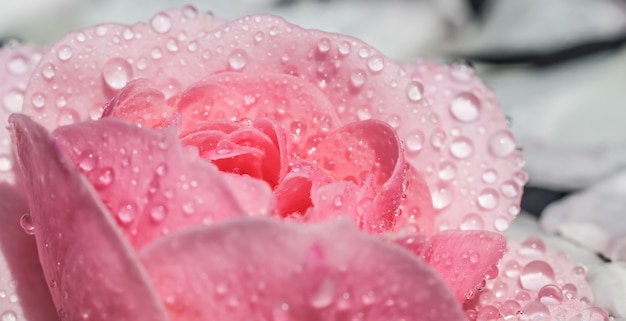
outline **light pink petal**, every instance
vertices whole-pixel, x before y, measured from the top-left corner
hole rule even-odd
[[[200,227],[169,235],[142,250],[140,256],[172,319],[177,321],[198,320],[420,320],[465,320],[453,295],[437,274],[420,260],[397,247],[361,233],[346,222],[335,222],[322,225],[305,225],[264,218],[236,220],[207,227]]]
[[[211,164],[191,154],[186,154],[179,142],[175,131],[146,129],[127,122],[115,119],[103,119],[98,121],[81,123],[57,129],[54,134],[59,144],[96,189],[100,197],[134,247],[140,248],[165,234],[180,228],[241,216],[272,213],[274,201],[268,185],[262,181],[241,177],[235,185],[231,176],[229,184],[225,183],[220,172]],[[243,192],[242,200],[251,201],[249,193],[255,193],[254,201],[269,207],[255,207],[252,213],[245,212],[234,194]]]
[[[106,105],[103,112],[103,117],[109,116],[120,119],[124,119],[142,126],[154,128],[160,127],[171,117],[175,110],[167,104],[163,93],[156,89],[154,89],[154,85],[148,80],[144,79],[138,79],[130,82],[115,95]]]
[[[86,318],[93,320],[168,320],[163,307],[150,286],[146,275],[137,259],[131,246],[124,238],[89,184],[76,170],[73,165],[57,147],[49,133],[42,127],[25,116],[15,114],[9,118],[20,165],[25,175],[25,184],[28,194],[31,219],[40,259],[53,301],[62,320],[77,320]]]
[[[424,177],[432,191],[433,203],[438,212],[435,223],[441,228],[481,229],[500,232],[505,230],[513,218],[518,214],[523,185],[527,182],[527,176],[521,169],[524,163],[523,157],[516,149],[515,139],[505,125],[505,120],[500,107],[493,94],[473,73],[472,68],[462,65],[440,66],[424,60],[406,67],[413,80],[423,83],[423,96],[429,100],[432,109],[437,115],[431,121],[436,121],[442,129],[437,134],[405,139],[410,152],[412,143],[428,145],[439,151],[436,156],[413,155],[409,153],[409,161],[418,168],[430,167]]]
[[[307,158],[314,161],[320,166],[332,173],[337,179],[350,181],[366,188],[357,199],[353,199],[358,202],[367,201],[371,203],[367,214],[363,214],[362,220],[364,229],[372,232],[384,232],[395,228],[400,206],[405,190],[406,168],[400,142],[394,130],[387,124],[381,121],[373,120],[366,120],[349,124],[321,138],[311,151]],[[337,210],[346,211],[340,205]],[[376,190],[368,193],[367,189]],[[331,199],[336,196],[328,195]]]
[[[52,129],[60,125],[76,122],[80,120],[96,119],[100,117],[107,102],[132,79],[143,78],[152,80],[157,88],[168,98],[206,75],[205,71],[198,67],[205,63],[211,55],[198,45],[199,38],[206,37],[215,28],[221,25],[222,21],[209,14],[199,13],[192,6],[161,12],[151,18],[149,22],[129,26],[112,24],[98,25],[70,33],[55,44],[47,54],[42,57],[41,63],[35,71],[24,98],[24,112],[34,116],[47,128]]]
[[[37,252],[37,246],[33,237],[26,234],[20,225],[20,218],[24,213],[28,213],[28,205],[22,190],[3,182],[0,186],[0,288],[2,295],[0,299],[0,320],[47,321],[57,320],[56,311],[48,290]]]
[[[8,116],[12,113],[18,113],[22,111],[24,99],[24,93],[28,81],[34,68],[41,58],[44,48],[33,45],[18,45],[18,46],[0,49],[0,182],[7,182],[11,184],[15,183],[17,166],[11,151],[11,144],[9,132],[6,128]]]
[[[554,253],[549,251],[541,239],[532,236],[521,243],[509,242],[507,252],[498,266],[500,271],[498,277],[487,281],[485,288],[477,294],[474,300],[467,302],[465,306],[465,312],[470,320],[478,320],[482,317],[489,316],[497,318],[503,317],[507,320],[527,320],[522,318],[549,320],[609,320],[606,311],[593,306],[594,301],[591,289],[585,278],[587,273],[585,267],[572,264],[563,253]]]
[[[477,288],[485,278],[494,278],[495,267],[504,253],[506,246],[506,239],[499,233],[484,231],[472,231],[446,230],[438,233],[430,237],[423,249],[422,256],[427,263],[440,273],[454,291],[459,302],[463,302],[474,294]]]

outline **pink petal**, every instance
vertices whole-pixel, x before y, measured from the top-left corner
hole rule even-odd
[[[493,277],[491,273],[502,256],[506,247],[506,240],[500,233],[481,231],[470,231],[446,230],[431,236],[424,247],[422,255],[427,263],[440,273],[454,291],[459,302],[463,302],[475,292],[477,287],[485,278]]]
[[[46,321],[57,320],[55,308],[46,283],[37,252],[37,246],[33,237],[26,234],[20,226],[20,219],[23,214],[28,212],[28,205],[22,190],[15,187],[9,186],[5,183],[0,183],[0,290],[2,294],[0,301],[0,319],[9,320],[38,321]]]
[[[432,170],[424,177],[433,194],[433,203],[438,212],[435,223],[441,228],[481,229],[502,232],[507,228],[511,220],[518,214],[523,185],[527,182],[527,176],[521,169],[524,163],[522,156],[517,150],[514,138],[506,126],[502,112],[491,91],[475,76],[470,68],[462,65],[441,66],[422,60],[415,65],[407,66],[411,78],[423,84],[423,94],[429,101],[437,116],[435,119],[443,129],[436,135],[427,135],[407,141],[408,151],[412,142],[419,142],[439,150],[436,156],[428,156],[421,154],[409,157],[409,163],[431,166]]]
[[[144,79],[138,79],[130,82],[115,95],[112,100],[108,102],[104,109],[103,116],[109,116],[120,119],[124,119],[143,126],[152,128],[161,127],[167,119],[169,119],[174,112],[173,108],[168,106],[162,93],[158,90],[154,89],[154,85],[148,80]]]
[[[474,300],[467,302],[465,306],[466,314],[473,320],[488,315],[514,320],[521,320],[522,316],[533,319],[550,320],[609,320],[606,311],[593,306],[593,296],[591,288],[585,278],[587,273],[585,267],[578,265],[573,265],[564,254],[549,252],[541,239],[532,237],[527,239],[520,244],[513,242],[507,244],[508,250],[499,265],[500,273],[497,278],[488,281],[484,289],[477,294]]]
[[[126,242],[92,188],[78,173],[71,162],[56,147],[52,138],[46,130],[25,116],[15,114],[9,119],[20,164],[25,175],[25,183],[29,198],[30,212],[40,258],[52,298],[62,320],[75,320],[86,318],[93,320],[167,320],[164,309],[149,284],[147,278],[130,245]]]
[[[22,111],[24,99],[24,93],[28,81],[34,68],[41,58],[44,48],[33,45],[18,45],[18,46],[0,49],[0,155],[0,182],[7,182],[11,184],[15,183],[16,176],[15,171],[17,167],[11,152],[10,136],[8,130],[6,129],[8,116],[12,113],[18,113]]]
[[[273,196],[267,184],[261,181],[242,177],[235,183],[236,178],[230,177],[228,184],[223,181],[222,174],[211,164],[197,157],[185,154],[174,131],[145,129],[126,122],[114,119],[103,119],[95,122],[84,122],[70,126],[61,127],[54,132],[59,144],[97,190],[100,197],[135,248],[140,248],[167,233],[181,228],[240,216],[260,214],[265,215],[274,212]],[[258,203],[251,213],[244,211],[239,199]],[[242,192],[243,196],[234,196]]]
[[[183,231],[167,236],[142,250],[140,255],[173,320],[352,320],[464,320],[460,307],[451,293],[436,273],[414,256],[376,238],[367,236],[344,222],[319,225],[304,225],[263,218],[239,220]]]
[[[312,199],[312,195],[316,195],[319,188],[335,180],[331,173],[308,161],[296,159],[291,166],[290,170],[285,177],[275,189],[275,194],[278,201],[279,213],[283,216],[287,216],[293,214],[304,215],[309,208],[313,206]]]
[[[113,24],[99,25],[70,33],[54,45],[48,53],[44,55],[34,74],[24,98],[24,112],[34,116],[47,128],[52,129],[60,125],[85,120],[99,118],[106,103],[131,80],[139,78],[151,79],[157,88],[164,93],[166,99],[206,75],[205,71],[198,67],[205,63],[209,53],[198,45],[198,38],[208,34],[215,28],[221,25],[222,21],[209,14],[199,13],[192,6],[157,13],[148,23],[141,23],[131,26]],[[59,106],[60,101],[66,102]]]

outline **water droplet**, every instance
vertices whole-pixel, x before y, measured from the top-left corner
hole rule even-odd
[[[497,206],[499,202],[499,197],[498,192],[493,189],[489,188],[482,190],[481,192],[477,198],[477,202],[480,207],[486,210],[491,210],[497,207]]]
[[[487,183],[488,184],[494,183],[497,179],[497,175],[496,171],[492,169],[488,169],[483,173],[482,178],[483,182]]]
[[[350,81],[351,85],[355,88],[360,88],[365,84],[367,77],[367,75],[365,71],[361,69],[355,69],[357,70],[353,70],[350,76]]]
[[[495,229],[500,232],[502,232],[506,230],[509,226],[510,225],[510,221],[507,219],[500,217],[495,219],[493,224]]]
[[[438,176],[441,180],[445,181],[449,181],[454,179],[456,176],[457,169],[455,164],[449,161],[445,161],[441,163],[440,163],[439,167]]]
[[[456,119],[462,122],[467,123],[476,121],[480,115],[480,111],[481,107],[480,102],[476,96],[470,93],[465,92],[460,94],[451,102],[450,109],[451,113],[454,117]]]
[[[514,198],[518,196],[520,193],[520,187],[514,182],[510,180],[505,182],[501,185],[500,191],[501,190],[503,196],[510,198]]]
[[[289,311],[289,307],[288,304],[284,303],[274,308],[272,312],[273,321],[290,321]]]
[[[241,70],[246,66],[248,57],[246,52],[241,49],[235,49],[237,50],[233,50],[228,60],[229,67],[233,70],[237,71]]]
[[[102,69],[102,76],[105,82],[111,89],[116,90],[123,88],[132,77],[133,73],[132,67],[126,59],[118,58],[113,58],[106,62]]]
[[[122,204],[119,208],[117,212],[117,217],[121,224],[127,225],[133,222],[136,218],[138,209],[137,210],[137,206],[133,201],[123,202]]]
[[[10,90],[4,95],[3,100],[3,104],[5,109],[10,113],[18,113],[22,111],[23,101],[24,103],[24,97],[21,91],[15,90]]]
[[[40,93],[35,93],[37,94],[34,94],[31,102],[35,108],[42,108],[45,104],[45,97],[44,95]]]
[[[581,265],[575,265],[572,270],[576,276],[585,277],[587,274],[587,270],[585,266]]]
[[[67,103],[66,99],[64,95],[59,95],[58,97],[57,95],[55,102],[57,106],[57,107],[62,108],[66,106],[67,104]]]
[[[496,320],[501,317],[500,312],[495,306],[489,305],[481,308],[477,316],[477,320],[480,321]]]
[[[114,170],[110,167],[104,167],[99,170],[95,184],[98,189],[102,189],[107,187],[111,185],[113,182],[115,177],[114,172]]]
[[[34,235],[35,233],[35,228],[33,224],[31,215],[28,213],[26,213],[21,216],[20,221],[20,225],[26,234],[30,235]]]
[[[603,309],[596,307],[592,307],[585,309],[582,313],[580,321],[609,321],[610,319],[608,315]]]
[[[553,305],[560,304],[563,299],[563,295],[561,289],[557,286],[553,284],[548,284],[540,289],[537,295],[540,302],[547,305]]]
[[[322,38],[318,41],[317,45],[318,51],[321,53],[326,53],[330,50],[331,46],[331,43],[329,39],[327,38]]]
[[[514,151],[516,146],[514,138],[510,131],[506,130],[502,130],[497,132],[492,135],[489,141],[489,149],[491,153],[495,156],[500,157],[505,157],[509,155]]]
[[[483,230],[484,226],[484,222],[480,215],[474,213],[470,213],[465,216],[460,226],[461,231],[462,230]]]
[[[461,63],[458,62],[453,64],[450,68],[450,76],[455,80],[462,83],[465,83],[470,81],[475,73],[473,67],[469,65],[466,63],[461,62]]]
[[[310,302],[312,307],[320,309],[329,306],[333,302],[335,293],[335,287],[334,283],[331,279],[325,278],[321,283],[317,289],[310,298]]]
[[[535,257],[544,255],[546,251],[546,247],[544,242],[540,238],[536,237],[530,237],[521,242],[521,246],[518,250],[518,253],[524,256],[529,257]]]
[[[435,209],[441,210],[447,207],[452,203],[453,197],[453,190],[445,185],[441,185],[433,191],[432,195],[432,199],[433,205]]]
[[[406,142],[407,151],[412,154],[416,154],[420,151],[422,150],[424,142],[424,136],[422,132],[420,130],[416,129],[411,132],[407,137],[405,142]]]
[[[8,311],[3,312],[0,318],[1,321],[18,321],[17,316],[15,312],[11,310],[6,310]]]
[[[191,19],[193,19],[197,17],[198,13],[197,9],[192,5],[188,5],[183,8],[183,14],[186,18]]]
[[[92,151],[88,150],[83,152],[82,152],[80,156],[79,157],[79,161],[78,165],[80,169],[84,172],[89,172],[95,169],[97,165],[97,159],[95,155]]]
[[[523,309],[524,314],[528,316],[530,320],[537,321],[550,321],[550,312],[547,306],[540,302],[536,301],[532,301],[525,305]]]
[[[476,251],[471,251],[468,258],[470,262],[470,263],[475,264],[479,262],[480,258],[480,257],[479,253],[475,252]]]
[[[222,140],[218,142],[216,146],[216,153],[219,155],[224,155],[232,153],[234,148],[233,143],[229,142],[231,141],[224,140]]]
[[[525,266],[521,272],[520,277],[520,283],[524,289],[531,290],[538,290],[544,286],[549,284],[553,284],[555,275],[553,270],[551,266],[544,261],[539,260],[535,260],[530,262]]]
[[[468,138],[464,137],[458,137],[451,143],[450,147],[450,151],[453,156],[459,159],[463,159],[467,158],[471,156],[473,152],[473,144]]]
[[[166,206],[161,204],[156,204],[158,205],[153,205],[150,210],[150,218],[151,218],[153,222],[158,223],[162,222],[165,218],[167,214],[167,208]]]
[[[62,61],[66,61],[70,59],[72,56],[72,49],[68,46],[64,46],[60,47],[57,53],[57,57]]]
[[[264,36],[263,32],[259,31],[260,32],[255,33],[254,37],[254,41],[258,43],[262,41],[264,37]]]
[[[378,55],[375,55],[368,59],[368,60],[367,64],[369,69],[373,72],[379,72],[383,70],[384,66],[384,61],[382,57]]]
[[[158,176],[163,177],[168,171],[168,165],[165,163],[160,163],[157,167],[155,172]]]
[[[568,299],[575,299],[577,296],[577,288],[574,284],[568,283],[562,286],[562,293],[565,298]]]
[[[24,74],[28,69],[28,64],[26,58],[22,56],[15,56],[9,62],[7,66],[9,71],[13,74],[18,75]]]
[[[436,149],[441,149],[446,139],[446,135],[442,130],[438,129],[437,129],[435,130],[434,130],[430,137],[430,142],[432,146]]]
[[[150,21],[150,24],[152,28],[155,32],[160,33],[162,34],[167,32],[171,29],[172,25],[171,19],[168,15],[163,13],[158,13],[160,14],[156,14]]]
[[[338,46],[338,49],[340,54],[345,56],[349,54],[351,51],[351,47],[350,43],[346,41],[342,41]]]
[[[372,305],[376,302],[376,298],[374,292],[372,291],[368,291],[367,293],[363,295],[361,299],[363,304],[367,306],[371,306]]]
[[[196,209],[195,207],[195,203],[192,201],[187,201],[189,202],[185,202],[182,206],[182,209],[183,213],[187,215],[191,215],[195,213]]]
[[[151,57],[156,60],[161,59],[163,54],[161,49],[157,47],[155,47],[151,52]]]
[[[45,79],[50,80],[55,77],[56,73],[56,66],[52,65],[54,64],[46,63],[42,68],[42,72],[41,70],[42,75]]]
[[[80,121],[80,118],[78,114],[75,110],[68,109],[64,109],[59,112],[59,113],[57,117],[57,125],[60,126],[70,125]]]
[[[419,101],[423,98],[424,88],[421,82],[416,81],[412,81],[410,82],[409,82],[406,88],[406,94],[408,99],[412,101]]]
[[[13,162],[10,155],[4,154],[0,154],[0,172],[5,172],[10,171],[13,167]]]
[[[521,313],[522,308],[520,304],[517,301],[513,300],[508,300],[503,302],[500,308],[500,312],[501,312],[503,316],[512,316]]]

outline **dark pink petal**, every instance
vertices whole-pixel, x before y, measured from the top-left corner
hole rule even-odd
[[[446,230],[438,233],[430,237],[423,249],[422,256],[427,263],[440,273],[454,291],[459,302],[463,302],[474,294],[478,285],[486,278],[494,278],[491,274],[502,257],[506,248],[506,240],[502,234],[488,231],[472,231]]]
[[[367,214],[362,214],[363,228],[368,231],[384,232],[394,228],[400,204],[404,195],[406,165],[401,148],[401,144],[394,130],[387,124],[381,121],[369,120],[349,124],[320,139],[319,143],[314,146],[307,158],[314,161],[320,166],[333,174],[337,179],[350,181],[375,192],[360,191],[359,198],[349,197],[357,202],[366,202],[371,203],[370,208]],[[347,195],[326,195],[331,199],[335,197],[343,197]],[[346,208],[339,207],[338,210],[345,211]]]
[[[28,212],[28,206],[25,195],[22,190],[3,182],[0,186],[0,290],[3,294],[0,300],[0,319],[9,320],[38,321],[50,321],[57,320],[56,311],[48,290],[37,252],[37,246],[33,237],[26,234],[24,230],[20,225],[20,219],[23,214]]]
[[[9,132],[6,128],[8,124],[8,116],[12,113],[18,113],[22,111],[26,86],[33,70],[40,59],[45,49],[41,47],[33,45],[20,45],[12,47],[0,49],[0,182],[8,182],[10,185],[15,183],[17,167],[11,151],[11,145]]]
[[[433,195],[433,203],[438,212],[435,223],[442,228],[488,230],[502,232],[507,228],[511,220],[518,214],[523,185],[527,182],[527,177],[521,168],[524,163],[522,155],[517,151],[514,138],[507,128],[501,109],[493,94],[475,75],[471,68],[463,65],[440,66],[423,60],[416,64],[406,67],[412,79],[423,84],[423,94],[428,99],[442,130],[435,135],[425,136],[406,141],[410,151],[410,143],[417,143],[418,139],[422,144],[431,146],[439,151],[436,156],[416,155],[409,158],[414,165],[418,162],[432,169],[424,176]]]
[[[54,134],[59,144],[97,190],[100,197],[134,247],[140,248],[166,233],[185,227],[246,215],[271,214],[274,210],[274,199],[268,184],[258,180],[242,177],[235,183],[236,178],[230,176],[229,183],[223,181],[222,174],[211,164],[190,153],[186,154],[179,142],[175,131],[146,129],[121,120],[107,118],[93,122],[85,122],[57,129]],[[246,212],[238,199],[259,203],[256,208],[244,207],[254,212]]]
[[[109,116],[120,119],[124,119],[142,126],[154,128],[160,127],[171,117],[175,110],[167,104],[163,93],[155,89],[151,82],[145,79],[138,79],[130,82],[115,95],[112,100],[108,102],[104,108],[103,117]]]
[[[15,114],[9,118],[20,165],[25,175],[25,184],[29,200],[30,213],[40,259],[52,298],[62,320],[76,320],[88,318],[92,320],[168,320],[165,310],[150,286],[146,275],[136,257],[134,251],[117,228],[93,189],[56,146],[52,138],[46,130],[25,116]]]
[[[106,103],[132,79],[143,78],[152,80],[157,88],[168,98],[208,74],[198,67],[205,63],[211,54],[198,44],[199,39],[207,35],[223,22],[209,14],[199,13],[192,6],[160,12],[148,21],[131,26],[113,24],[99,25],[70,33],[54,45],[48,53],[44,55],[34,74],[24,98],[24,111],[33,116],[47,128],[52,129],[60,125],[86,120],[99,118]]]
[[[171,234],[143,249],[140,256],[172,319],[176,321],[203,320],[420,320],[465,320],[454,296],[436,273],[419,259],[397,247],[361,233],[346,222],[307,225],[285,222],[275,219],[262,218],[237,220],[206,227],[200,227]]]

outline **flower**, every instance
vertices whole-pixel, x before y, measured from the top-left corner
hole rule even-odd
[[[1,145],[6,165],[6,190],[20,196],[22,183],[28,199],[28,214],[20,216],[23,229],[34,236],[45,281],[33,260],[21,274],[10,268],[19,293],[25,278],[32,278],[34,294],[50,293],[59,318],[183,320],[216,317],[223,319],[300,319],[311,316],[321,319],[387,318],[460,320],[465,302],[467,318],[481,309],[473,301],[485,280],[497,276],[496,265],[506,247],[501,233],[518,212],[522,185],[528,180],[521,168],[523,161],[492,94],[465,65],[439,66],[424,60],[401,67],[368,45],[350,37],[299,28],[273,16],[248,16],[229,23],[187,7],[156,14],[149,23],[132,26],[101,25],[68,34],[40,57],[38,49],[17,49],[8,66],[21,56],[21,71],[9,90],[13,111],[27,114],[9,116],[10,130],[20,171],[11,163],[9,143]],[[15,220],[26,206],[21,203],[0,212],[6,221]],[[32,252],[33,240],[20,235],[20,245]],[[25,87],[32,61],[39,61]],[[33,299],[25,298],[23,304],[32,306]]]

